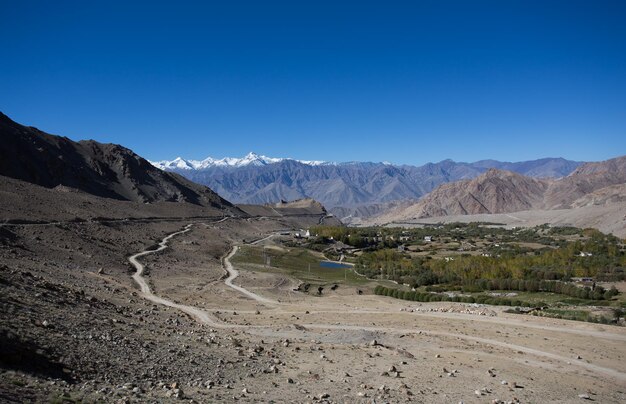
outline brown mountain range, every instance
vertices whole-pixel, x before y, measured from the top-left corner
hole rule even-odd
[[[63,186],[79,190],[96,196],[126,201],[149,203],[156,202],[186,202],[200,206],[232,209],[232,205],[207,187],[196,184],[175,173],[163,172],[130,150],[116,144],[103,144],[92,140],[75,142],[67,138],[48,134],[35,128],[20,125],[0,112],[0,175],[28,182],[48,188]]]
[[[584,164],[569,175],[560,179],[536,179],[507,171],[492,169],[474,179],[459,181],[442,185],[414,204],[390,211],[374,219],[374,223],[385,223],[412,220],[422,218],[467,215],[507,213],[534,210],[574,209],[586,206],[611,205],[616,204],[623,207],[626,199],[626,155],[602,162]]]

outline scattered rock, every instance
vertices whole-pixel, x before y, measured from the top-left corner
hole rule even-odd
[[[166,393],[166,397],[171,398],[176,398],[181,399],[185,397],[183,392],[181,389],[177,388],[173,388],[173,389],[167,391]]]
[[[318,399],[321,400],[329,398],[330,396],[329,394],[325,392],[326,393],[322,393],[318,395]]]

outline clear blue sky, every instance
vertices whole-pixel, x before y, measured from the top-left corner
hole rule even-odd
[[[447,1],[383,2],[217,1],[213,2],[17,1],[0,0],[0,110],[19,122],[74,139],[92,139],[123,144],[148,159],[192,158],[241,156],[250,151],[273,156],[340,161],[357,160],[417,164],[451,158],[460,162],[490,158],[512,161],[558,156],[579,160],[599,160],[626,154],[626,1]]]

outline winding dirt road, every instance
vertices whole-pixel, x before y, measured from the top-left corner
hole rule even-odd
[[[254,293],[240,286],[232,284],[232,281],[239,276],[239,272],[233,266],[230,260],[238,251],[238,246],[234,246],[231,251],[223,260],[223,265],[225,270],[229,275],[227,279],[225,280],[225,284],[235,290],[261,303],[273,305],[280,304],[277,301],[266,298]]]
[[[576,360],[560,355],[506,342],[457,333],[438,331],[370,326],[354,325],[322,324],[301,324],[308,330],[341,330],[370,331],[400,334],[422,334],[457,338],[469,341],[478,342],[525,353],[541,358],[555,360],[567,365],[575,365],[586,369],[592,372],[613,378],[622,383],[626,383],[626,374],[617,370],[600,366],[580,360]],[[151,290],[143,275],[145,268],[138,260],[140,257],[161,251],[167,248],[169,240],[178,235],[186,233],[191,230],[193,224],[189,224],[183,230],[172,233],[163,239],[156,250],[146,250],[129,257],[129,262],[138,270],[132,277],[140,287],[142,296],[155,303],[174,308],[186,313],[200,322],[216,328],[235,328],[252,331],[256,329],[271,329],[275,327],[261,325],[257,326],[248,326],[226,323],[219,321],[208,312],[192,306],[179,304],[155,295]],[[240,286],[235,285],[231,282],[240,274],[234,268],[230,260],[239,250],[236,245],[223,260],[224,269],[229,275],[225,282],[227,286],[261,303],[271,305],[278,305],[281,303],[256,294]],[[581,330],[575,333],[597,338],[623,339],[623,335]],[[382,311],[342,310],[328,313],[356,314],[371,313],[384,314],[388,312]],[[564,331],[559,327],[540,326],[542,329],[554,331]],[[250,244],[255,244],[274,236],[271,235]],[[522,324],[516,321],[517,325],[538,328],[533,325]]]
[[[174,308],[186,313],[201,322],[216,327],[224,327],[221,323],[216,322],[208,313],[195,307],[179,304],[163,298],[156,295],[151,291],[150,287],[143,276],[145,266],[138,261],[138,258],[146,255],[155,253],[164,250],[168,245],[168,241],[172,238],[178,235],[183,234],[191,230],[193,224],[188,224],[184,230],[173,233],[167,236],[159,243],[159,247],[155,250],[146,250],[129,257],[129,262],[136,268],[136,272],[132,277],[139,286],[143,297],[155,303]]]

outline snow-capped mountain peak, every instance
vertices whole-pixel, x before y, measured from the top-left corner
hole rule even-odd
[[[177,158],[170,162],[171,166],[181,169],[193,169],[194,167],[187,161],[180,157],[177,157]]]
[[[274,158],[265,156],[252,152],[241,158],[227,157],[220,159],[208,157],[203,160],[186,160],[180,157],[170,161],[166,160],[160,161],[150,161],[155,167],[165,170],[199,170],[214,167],[233,167],[262,166],[277,163],[286,160],[292,160],[304,164],[313,166],[320,165],[331,164],[323,161],[296,160],[288,158]]]

